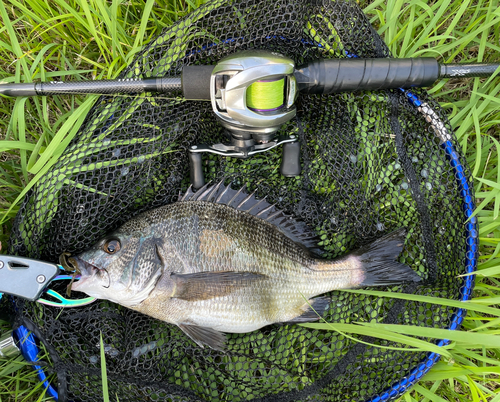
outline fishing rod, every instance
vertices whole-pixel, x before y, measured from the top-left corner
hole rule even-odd
[[[296,68],[293,60],[276,52],[260,50],[247,50],[228,56],[215,65],[195,65],[185,66],[180,77],[154,77],[142,79],[127,79],[68,82],[57,81],[19,84],[0,84],[0,95],[15,96],[44,96],[62,94],[136,94],[146,92],[166,93],[181,96],[188,100],[210,101],[215,115],[230,135],[230,144],[194,145],[189,148],[190,175],[193,186],[200,189],[204,184],[201,154],[207,152],[229,157],[244,158],[283,145],[283,153],[280,171],[284,176],[291,177],[300,175],[300,149],[297,135],[284,135],[277,137],[276,133],[282,125],[296,116],[295,102],[299,94],[329,94],[343,92],[422,87],[432,86],[439,79],[450,78],[487,77],[493,75],[500,63],[442,64],[431,58],[410,58],[394,59],[384,58],[366,59],[354,57],[314,61]]]
[[[286,69],[286,73],[295,76],[299,92],[313,94],[326,94],[350,91],[419,87],[432,86],[438,79],[451,78],[488,77],[494,74],[500,63],[442,64],[431,58],[403,58],[399,59],[379,58],[372,59],[354,58],[321,60],[308,63],[295,69],[293,60],[273,52],[254,50],[240,52],[223,59],[216,65],[193,65],[185,66],[180,77],[167,78],[125,79],[67,82],[57,81],[30,83],[0,83],[0,95],[15,97],[24,96],[47,96],[63,94],[134,94],[146,92],[173,93],[182,91],[185,100],[211,100],[211,78],[213,73],[222,71],[221,66],[227,68],[233,65],[235,71],[241,71],[242,67],[264,69],[259,75],[269,76],[271,71],[265,71],[273,65],[288,62],[293,71]],[[250,58],[255,60],[253,67],[249,65]],[[254,83],[261,77],[255,77]]]

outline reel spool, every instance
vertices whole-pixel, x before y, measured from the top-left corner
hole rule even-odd
[[[295,67],[293,60],[278,53],[258,50],[249,50],[232,55],[221,60],[212,71],[210,79],[210,97],[214,113],[227,132],[230,139],[230,144],[194,145],[189,150],[191,181],[195,189],[205,185],[203,174],[201,153],[207,152],[230,157],[247,158],[257,153],[264,152],[283,144],[283,155],[279,173],[287,177],[300,175],[300,146],[295,135],[276,137],[276,133],[282,125],[296,116],[296,110],[294,103],[298,95],[297,84],[294,74]]]

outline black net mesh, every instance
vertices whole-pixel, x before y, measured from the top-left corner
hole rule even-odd
[[[303,172],[299,177],[285,178],[278,173],[281,152],[278,148],[246,160],[204,155],[204,171],[207,181],[231,176],[235,186],[246,184],[287,212],[303,220],[316,231],[329,257],[337,256],[403,226],[408,228],[408,240],[399,260],[411,266],[426,280],[422,284],[397,286],[386,290],[460,299],[462,282],[455,277],[464,272],[466,239],[463,235],[463,213],[455,176],[429,123],[399,90],[362,93],[299,97],[297,118],[284,125],[278,134],[297,134],[301,141]],[[167,401],[363,401],[375,397],[405,377],[426,357],[426,353],[383,349],[356,342],[356,338],[384,346],[406,347],[384,340],[353,336],[354,340],[332,331],[311,330],[297,325],[270,326],[248,334],[229,334],[228,353],[199,348],[176,327],[103,300],[84,308],[63,310],[17,300],[17,321],[35,332],[51,353],[45,370],[57,373],[60,400],[102,401],[99,338],[102,332],[111,397],[124,401],[148,400]],[[188,147],[194,144],[226,142],[224,130],[215,118],[209,102],[196,102],[147,94],[139,96],[103,96],[98,99],[76,137],[61,158],[27,195],[15,221],[9,252],[55,262],[62,252],[80,253],[108,232],[143,211],[176,201],[189,184]],[[187,64],[212,64],[234,52],[255,48],[277,51],[293,59],[297,65],[323,58],[341,58],[354,54],[361,57],[389,57],[389,51],[355,3],[341,1],[269,0],[237,1],[217,0],[197,10],[149,44],[122,76],[127,77],[178,76]],[[338,323],[369,322],[392,323],[448,328],[454,309],[442,306],[341,292],[331,292],[333,302],[324,319]],[[438,105],[423,90],[416,93],[447,123]]]

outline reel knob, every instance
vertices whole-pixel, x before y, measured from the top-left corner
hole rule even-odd
[[[294,142],[290,142],[283,144],[282,153],[282,157],[280,167],[280,172],[283,176],[288,177],[292,177],[300,175],[301,171],[300,158],[300,145],[298,141]]]
[[[202,165],[202,153],[192,152],[191,149],[188,153],[189,162],[190,170],[190,180],[192,185],[194,189],[198,189],[202,187],[205,183],[204,175]],[[197,146],[192,146],[195,147]]]

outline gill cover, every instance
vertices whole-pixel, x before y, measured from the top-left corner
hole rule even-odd
[[[140,247],[130,265],[130,269],[126,270],[122,278],[122,282],[130,292],[128,297],[124,300],[120,301],[121,304],[128,307],[136,305],[140,303],[147,298],[156,285],[158,280],[164,271],[164,262],[161,256],[160,247],[161,249],[161,239],[152,237],[144,239],[140,237],[139,241]]]
[[[161,246],[161,239],[150,236],[145,237],[143,232],[139,231],[125,234],[117,231],[99,242],[89,250],[81,254],[74,259],[78,264],[78,270],[83,274],[80,282],[72,285],[72,290],[84,292],[95,297],[112,301],[128,307],[136,305],[143,301],[148,296],[155,286],[158,279],[162,274],[164,265],[158,251]],[[105,247],[112,240],[119,240],[120,247],[111,253]]]

